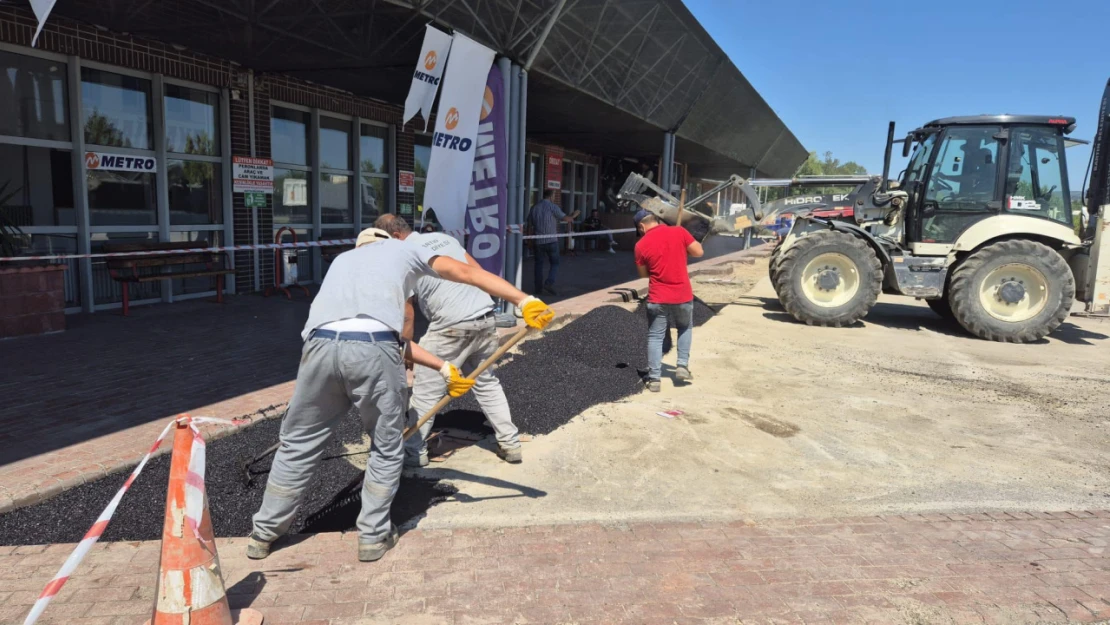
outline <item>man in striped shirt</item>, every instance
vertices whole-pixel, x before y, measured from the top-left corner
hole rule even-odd
[[[553,235],[558,235],[558,222],[572,223],[572,218],[566,215],[552,200],[556,191],[548,188],[543,194],[543,199],[531,209],[528,220],[529,230],[539,237],[535,239],[534,280],[534,293],[540,295],[541,291],[556,295],[554,285],[559,264],[559,239]],[[550,265],[550,270],[545,281],[543,267],[545,257]]]

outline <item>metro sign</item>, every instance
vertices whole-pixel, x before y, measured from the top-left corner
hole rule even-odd
[[[85,157],[85,165],[88,170],[106,170],[151,173],[157,171],[157,160],[151,156],[135,156],[98,152],[86,152]]]

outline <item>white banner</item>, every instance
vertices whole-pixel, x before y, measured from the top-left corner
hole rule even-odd
[[[46,21],[57,0],[30,0],[31,7],[36,17],[38,24],[32,40],[32,47],[34,47]]]
[[[422,47],[408,95],[405,102],[403,126],[420,111],[425,121],[425,131],[428,124],[436,95],[452,44],[452,37],[428,24]]]
[[[460,231],[464,230],[475,155],[474,147],[486,91],[487,78],[496,52],[460,34],[455,34],[439,106],[424,197],[425,212],[432,209],[444,231]]]
[[[135,156],[97,152],[85,152],[85,162],[87,170],[105,170],[135,172],[155,172],[157,168],[157,162],[154,156]]]

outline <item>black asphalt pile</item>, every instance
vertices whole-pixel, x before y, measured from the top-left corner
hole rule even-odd
[[[252,465],[255,483],[249,488],[244,484],[242,462],[261,453],[277,441],[281,421],[276,419],[260,423],[231,436],[210,442],[207,449],[206,485],[215,536],[247,536],[251,530],[251,518],[261,504],[272,454]],[[0,516],[0,545],[37,544],[79,541],[128,476],[129,471],[115,474],[71,489],[41,504],[15,510]],[[103,538],[108,541],[157,539],[161,537],[170,458],[168,454],[153,458],[125,496]],[[328,515],[320,513],[340,497],[345,487],[363,474],[346,459],[344,445],[361,441],[361,422],[352,414],[344,418],[326,452],[293,525],[293,532],[303,532],[310,520],[319,525],[335,522]],[[393,512],[394,522],[402,524],[420,515],[444,497],[442,486],[435,481],[404,478]],[[357,512],[357,503],[346,529],[352,529]]]
[[[647,318],[642,306],[634,312],[613,305],[591,311],[566,326],[523,344],[520,352],[498,370],[516,423],[524,434],[548,434],[593,405],[621,400],[640,391],[647,365],[646,350]],[[281,421],[274,418],[208,444],[206,484],[215,534],[221,537],[250,535],[251,518],[261,504],[272,455],[253,464],[254,481],[251,487],[245,485],[243,463],[276,443]],[[0,515],[0,545],[37,544],[79,541],[130,473],[125,471],[73,488],[45,502]],[[338,531],[352,529],[358,514],[361,470],[349,463],[344,445],[362,441],[361,422],[353,413],[344,418],[324,456],[291,530],[295,532]],[[162,529],[170,456],[166,454],[151,460],[123,500],[103,539],[108,541],[160,539]],[[392,510],[393,521],[400,525],[424,515],[431,506],[452,496],[453,488],[434,479],[404,478]],[[449,404],[449,412],[437,418],[436,426],[490,432],[471,394]],[[694,321],[699,326],[715,313],[712,308],[696,300]]]
[[[591,311],[564,327],[522,344],[522,353],[496,370],[508,399],[514,422],[523,433],[538,435],[551,433],[591,406],[601,403],[617,401],[640,391],[647,368],[646,340],[648,323],[645,307],[641,305],[634,312],[615,306],[604,306]],[[436,426],[468,429],[455,421],[471,421],[470,414],[481,409],[471,394],[450,403],[447,413],[437,418]],[[702,325],[718,311],[695,298],[694,325]],[[671,350],[671,334],[669,332],[664,345],[665,353]]]
[[[604,306],[591,311],[564,327],[522,344],[521,353],[496,370],[508,399],[514,422],[523,433],[540,435],[554,431],[591,406],[618,400],[638,392],[642,387],[639,371],[647,368],[646,351],[643,340],[647,331],[647,318],[642,312],[632,312],[616,306]],[[449,403],[448,411],[476,411],[480,408],[471,394]],[[455,417],[449,412],[437,421],[437,426],[449,426]]]

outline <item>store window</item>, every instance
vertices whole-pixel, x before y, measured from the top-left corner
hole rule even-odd
[[[88,145],[152,150],[151,82],[145,79],[84,67],[81,71],[82,79],[82,119],[85,141]]]
[[[375,125],[363,124],[360,131],[360,148],[361,206],[363,227],[369,227],[378,216],[388,211],[390,187],[390,171],[387,146],[389,133],[388,128]]]
[[[271,109],[271,157],[273,161],[295,165],[308,166],[308,139],[310,124],[310,113],[276,106]]]
[[[118,171],[92,170],[87,172],[86,183],[91,226],[120,226],[153,225],[157,224],[155,186],[155,174]]]
[[[167,164],[167,176],[169,195],[170,225],[223,224],[223,206],[222,183],[220,165],[216,163],[175,159],[168,159]]]
[[[274,171],[273,220],[275,224],[312,224],[312,210],[309,200],[310,196],[308,175],[306,171],[276,168]]]
[[[4,78],[0,82],[0,135],[60,141],[70,141],[66,83],[66,63],[0,51],[0,68],[4,73]]]
[[[0,144],[0,183],[7,182],[6,193],[14,193],[5,209],[5,215],[19,228],[42,226],[76,226],[76,215],[74,207],[71,151],[10,144]]]
[[[542,167],[543,163],[541,155],[529,152],[528,159],[527,185],[528,187],[528,207],[529,209],[540,201],[545,184],[544,183],[545,175]]]
[[[348,121],[325,116],[320,116],[320,164],[321,168],[339,169],[346,170],[350,169],[350,147],[349,134],[351,123]]]
[[[350,139],[351,121],[321,115],[319,119],[319,129],[320,169],[318,181],[320,185],[321,224],[353,224],[352,191],[351,179],[355,172],[350,169],[351,159],[351,144]],[[326,236],[331,237],[330,231]]]
[[[165,84],[165,95],[166,152],[196,155],[215,156],[220,155],[220,140],[218,128],[218,103],[219,97],[217,93],[193,89],[173,84]]]
[[[350,176],[345,174],[337,174],[325,172],[321,172],[320,176],[321,210],[321,223],[326,224],[352,224]]]

